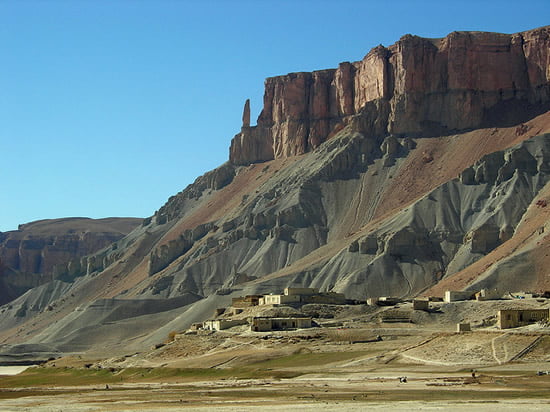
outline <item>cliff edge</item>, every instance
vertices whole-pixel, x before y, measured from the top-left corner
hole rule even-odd
[[[230,161],[236,165],[244,165],[303,154],[314,149],[352,121],[355,129],[370,137],[382,137],[388,135],[416,137],[438,136],[481,127],[505,127],[525,121],[548,110],[550,103],[550,26],[513,34],[505,34],[482,32],[453,32],[444,38],[430,39],[406,35],[390,47],[379,46],[374,48],[359,62],[341,63],[337,69],[295,73],[269,78],[265,82],[264,105],[256,126],[250,126],[250,104],[245,104],[242,130],[233,138],[230,149]]]

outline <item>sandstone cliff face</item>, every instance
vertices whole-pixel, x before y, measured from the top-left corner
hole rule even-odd
[[[370,51],[361,62],[339,64],[337,69],[303,73],[295,73],[267,79],[265,83],[264,106],[255,127],[243,121],[243,129],[233,139],[230,150],[230,162],[240,165],[303,154],[316,148],[336,131],[352,121],[364,125],[363,133],[370,137],[380,138],[388,134],[403,136],[434,136],[461,130],[490,126],[510,126],[545,111],[550,103],[550,26],[541,28],[511,35],[479,32],[454,32],[442,39],[429,39],[407,35],[388,48],[379,46]],[[383,127],[371,128],[373,121]],[[361,121],[364,116],[372,121]]]
[[[97,220],[81,218],[46,220],[20,225],[19,230],[0,233],[0,281],[4,287],[4,293],[0,293],[0,303],[5,303],[26,290],[50,280],[55,276],[55,265],[65,264],[72,260],[74,264],[80,257],[94,253],[120,239],[141,223],[142,219],[127,218],[101,219]]]

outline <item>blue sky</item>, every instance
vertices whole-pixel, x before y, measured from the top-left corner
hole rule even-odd
[[[336,67],[339,62],[360,60],[373,46],[391,44],[407,33],[428,37],[441,37],[455,30],[476,30],[512,33],[550,24],[550,1],[530,0],[528,4],[515,1],[326,1],[286,0],[182,1],[77,1],[0,1],[0,231],[15,230],[18,224],[40,219],[74,216],[100,217],[117,216],[149,216],[201,174],[227,161],[230,139],[240,130],[243,102],[251,97],[253,123],[261,108],[264,78],[274,75]]]

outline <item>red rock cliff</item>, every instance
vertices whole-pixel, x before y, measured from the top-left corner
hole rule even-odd
[[[43,220],[20,225],[19,230],[0,233],[0,305],[18,296],[28,289],[39,285],[53,278],[55,266],[93,253],[107,246],[120,239],[140,224],[143,219],[131,218],[113,218],[99,219],[77,218]]]
[[[407,35],[388,48],[381,46],[374,48],[359,62],[339,64],[339,68],[308,73],[295,73],[266,79],[263,109],[255,126],[251,127],[245,122],[240,133],[233,139],[230,150],[230,161],[236,164],[247,164],[306,153],[325,141],[335,130],[355,119],[367,135],[387,134],[421,136],[431,136],[461,130],[486,126],[505,126],[542,112],[550,102],[550,26],[510,35],[480,32],[454,32],[442,39],[428,39]]]

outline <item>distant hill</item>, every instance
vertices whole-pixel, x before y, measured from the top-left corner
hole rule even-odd
[[[0,232],[0,304],[9,302],[31,288],[57,278],[56,265],[62,265],[66,266],[69,261],[85,266],[84,262],[80,263],[80,258],[94,253],[122,238],[142,222],[142,219],[132,218],[114,218],[96,219],[82,218],[81,217],[42,220],[20,225],[17,231]]]

